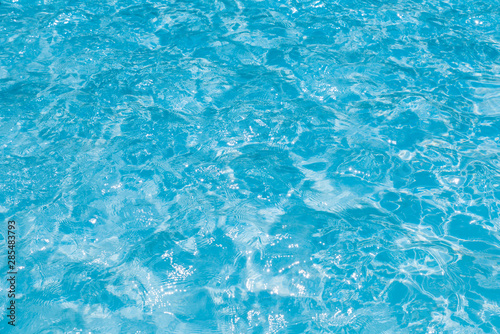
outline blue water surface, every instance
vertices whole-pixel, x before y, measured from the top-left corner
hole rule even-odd
[[[6,311],[1,311],[0,333],[52,333],[499,333],[500,321],[500,1],[432,0],[312,0],[117,1],[1,0],[0,7],[0,199],[2,277],[7,277],[7,221],[14,218],[18,225],[17,327],[7,325]],[[0,308],[7,310],[7,281],[0,289]]]

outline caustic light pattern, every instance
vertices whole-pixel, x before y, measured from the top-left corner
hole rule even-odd
[[[5,0],[0,3],[0,220],[16,219],[18,237],[17,326],[13,330],[2,317],[1,332],[37,333],[499,333],[500,323],[500,5],[499,1],[388,0],[166,1],[52,1]],[[1,287],[0,308],[7,309],[7,281]],[[7,263],[6,252],[0,251],[1,266]],[[2,246],[8,238],[4,228]]]

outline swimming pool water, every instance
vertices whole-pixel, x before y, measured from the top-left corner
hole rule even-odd
[[[500,325],[500,2],[452,0],[240,1],[51,1],[3,0],[0,5],[0,217],[2,221],[2,274],[7,276],[7,221],[14,218],[18,225],[17,325],[13,329],[2,316],[0,332],[44,333],[499,333]],[[4,311],[7,306],[7,284],[3,281],[0,304]]]

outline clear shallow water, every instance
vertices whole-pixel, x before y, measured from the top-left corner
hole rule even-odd
[[[310,1],[173,1],[167,2],[21,1],[0,3],[0,108],[1,120],[0,219],[15,218],[19,226],[18,333],[498,333],[500,326],[500,216],[500,5],[498,1]],[[1,309],[6,309],[6,286],[2,286]],[[1,332],[12,331],[2,317]]]

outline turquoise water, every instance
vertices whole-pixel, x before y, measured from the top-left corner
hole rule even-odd
[[[2,278],[7,276],[7,220],[17,221],[17,326],[12,328],[2,312],[0,332],[37,333],[496,333],[500,332],[500,1],[386,1],[364,0],[328,1],[4,1],[0,5],[0,198]],[[8,306],[6,281],[0,288],[2,311]]]

